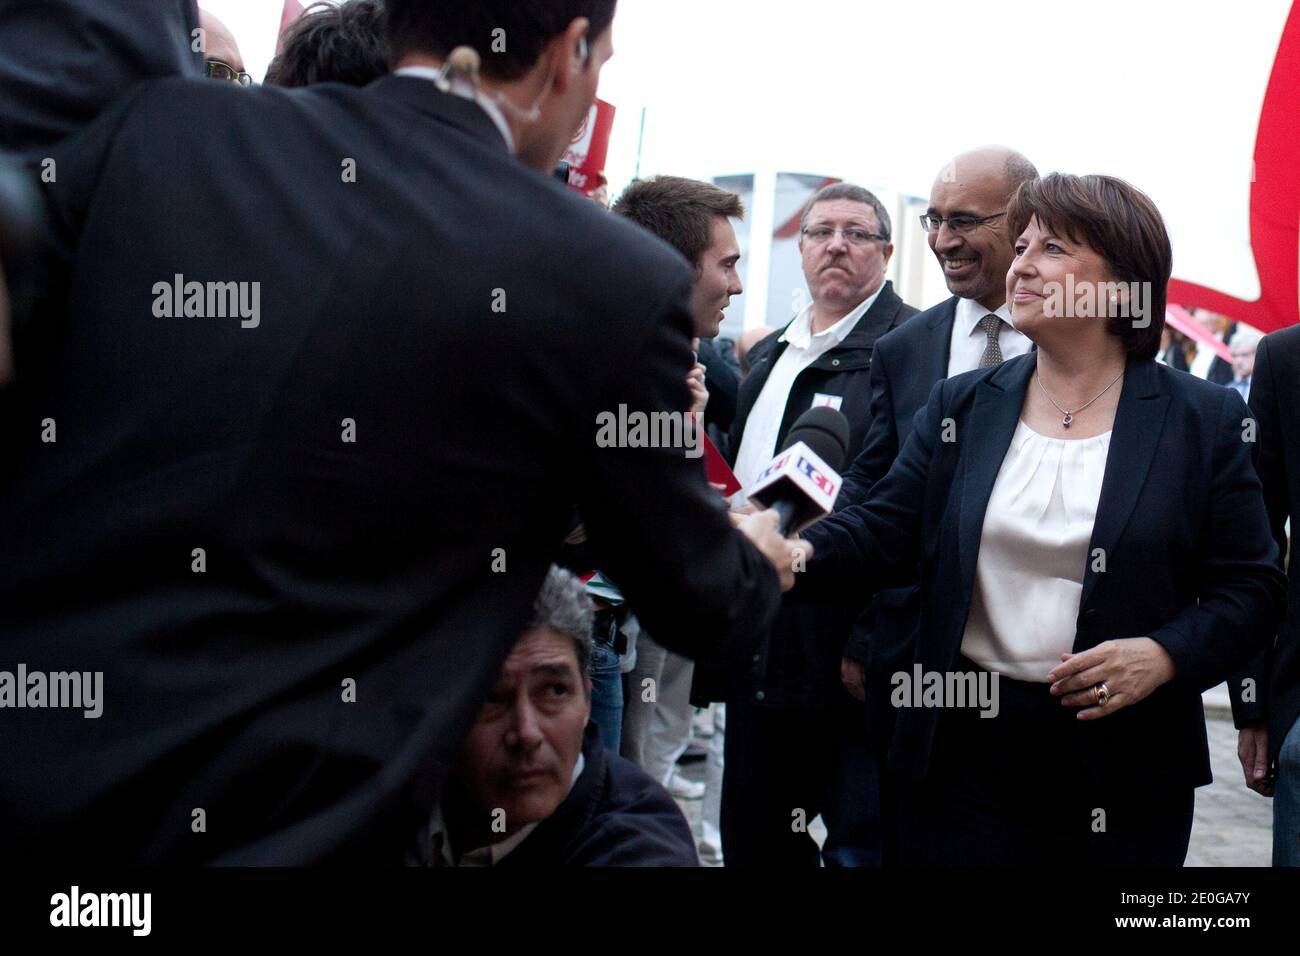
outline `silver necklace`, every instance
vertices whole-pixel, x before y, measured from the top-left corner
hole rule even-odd
[[[1090,400],[1072,411],[1067,410],[1054,400],[1047,391],[1041,380],[1041,375],[1035,369],[1035,378],[1038,382],[1040,389],[1057,410],[1063,413],[1062,426],[1068,430],[1073,420],[1074,415],[1084,410],[1112,388],[1123,376],[1124,370],[1105,388]]]

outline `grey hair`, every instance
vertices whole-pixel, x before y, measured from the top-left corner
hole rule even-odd
[[[1028,159],[1018,152],[1010,151],[1004,162],[1003,171],[1008,198],[1014,194],[1022,183],[1039,178],[1038,170]]]
[[[1230,348],[1257,346],[1263,337],[1263,333],[1252,327],[1242,324],[1238,324],[1238,328],[1231,337],[1228,344]]]
[[[532,616],[525,630],[530,631],[542,628],[549,628],[573,640],[581,677],[588,677],[591,654],[594,611],[582,583],[574,574],[552,564],[534,603]]]
[[[864,188],[848,183],[841,182],[831,184],[820,189],[807,203],[802,212],[800,224],[800,233],[805,229],[812,209],[817,203],[835,200],[847,200],[861,203],[870,206],[876,215],[879,231],[885,236],[885,241],[889,242],[892,235],[892,223],[886,208],[874,194]]]

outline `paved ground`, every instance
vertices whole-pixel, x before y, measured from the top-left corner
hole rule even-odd
[[[1272,837],[1272,801],[1246,789],[1236,751],[1237,733],[1228,719],[1211,717],[1207,723],[1214,783],[1197,791],[1194,822],[1187,862],[1188,866],[1269,866],[1271,857]]]
[[[1197,791],[1194,822],[1187,862],[1187,866],[1268,866],[1271,858],[1271,801],[1250,791],[1245,787],[1236,754],[1236,732],[1224,710],[1214,705],[1218,702],[1207,694],[1207,724],[1214,783]],[[702,800],[678,800],[698,840],[701,833]],[[704,780],[704,761],[683,765],[683,773],[689,780]],[[820,842],[825,832],[819,817],[809,829]]]

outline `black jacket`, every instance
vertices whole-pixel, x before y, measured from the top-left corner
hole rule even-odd
[[[1290,518],[1293,538],[1300,525],[1300,326],[1267,335],[1258,345],[1249,403],[1258,426],[1255,460],[1262,484],[1272,532],[1282,560],[1287,551],[1286,521]],[[1293,555],[1289,566],[1287,612],[1274,644],[1244,673],[1229,683],[1234,717],[1237,727],[1267,721],[1270,761],[1274,761],[1287,734],[1300,714],[1300,573]],[[1243,700],[1243,678],[1253,678],[1253,701]]]
[[[719,346],[712,340],[700,340],[698,351],[698,361],[706,367],[705,382],[709,397],[705,415],[706,425],[716,434],[727,435],[735,419],[740,381],[739,368],[730,351]]]
[[[833,706],[844,693],[840,680],[840,657],[861,602],[830,600],[814,605],[783,606],[769,636],[742,665],[744,669],[725,683],[706,674],[698,685],[694,699],[740,693],[763,705],[808,709]],[[817,393],[842,397],[840,409],[851,425],[848,460],[854,459],[871,425],[871,397],[868,382],[875,344],[885,334],[918,313],[893,291],[892,283],[886,282],[876,301],[841,344],[825,353],[797,376],[790,391],[776,442],[779,449],[794,421],[810,407]],[[733,464],[739,450],[748,417],[776,362],[785,349],[780,330],[759,341],[750,351],[750,373],[741,386],[736,418],[728,443]]]
[[[195,0],[6,0],[0,7],[0,151],[33,152],[43,150],[91,122],[99,112],[142,80],[171,76],[201,76],[202,54],[193,49],[192,31],[199,25]]]
[[[440,791],[456,748],[526,620],[577,503],[608,570],[665,645],[689,656],[729,643],[739,652],[768,625],[780,598],[772,566],[732,528],[698,461],[677,448],[597,447],[598,414],[619,410],[675,411],[688,406],[691,272],[672,248],[518,163],[484,110],[417,77],[386,77],[363,89],[330,84],[295,90],[182,80],[148,82],[56,150],[58,182],[43,186],[53,214],[50,291],[67,293],[19,354],[11,425],[0,464],[0,649],[31,669],[103,671],[104,719],[31,708],[0,718],[0,805],[10,850],[85,861],[279,863],[398,860]],[[164,316],[173,276],[260,289],[260,318]],[[194,808],[206,810],[207,832],[192,830]]]
[[[849,420],[851,431],[849,461],[858,453],[871,423],[871,398],[867,380],[876,341],[919,311],[904,303],[894,291],[891,282],[886,282],[876,301],[841,344],[823,355],[800,373],[790,391],[777,439],[778,448],[795,420],[810,408],[817,393],[841,396],[843,400],[840,410]],[[728,439],[728,458],[734,464],[750,413],[777,360],[787,345],[780,340],[788,324],[754,345],[749,353],[749,375],[741,382],[735,418]]]
[[[837,511],[865,501],[873,485],[889,471],[911,432],[917,411],[923,408],[934,385],[947,377],[953,325],[959,298],[955,295],[909,320],[877,341],[870,374],[871,402],[871,426],[861,451],[843,477],[843,485],[835,506]],[[867,684],[868,719],[888,735],[894,716],[889,709],[889,677],[910,662],[919,612],[918,588],[914,582],[902,587],[883,589],[869,598],[869,604],[855,620],[842,654],[863,663]]]
[[[1248,410],[1238,394],[1149,361],[1134,361],[1129,366],[1116,414],[1089,554],[1100,548],[1107,558],[1103,573],[1089,560],[1083,583],[1074,652],[1113,638],[1148,636],[1166,648],[1176,666],[1176,678],[1141,702],[1098,721],[1075,722],[1073,746],[1098,782],[1133,788],[1207,784],[1211,779],[1201,694],[1250,660],[1271,636],[1283,610],[1284,584],[1248,442],[1241,440]],[[1036,356],[1030,353],[991,368],[957,375],[936,385],[896,463],[862,504],[827,518],[804,533],[817,550],[792,593],[810,599],[823,592],[854,588],[870,591],[920,571],[921,609],[915,659],[925,672],[949,673],[957,658],[970,607],[982,527],[989,497],[1019,419]],[[936,708],[901,708],[890,754],[891,765],[913,779],[925,775],[938,714]]]
[[[537,826],[517,848],[501,860],[499,867],[538,868],[606,866],[699,866],[694,840],[681,810],[665,788],[627,760],[604,749],[590,723],[583,740],[584,768],[570,793],[552,815]]]

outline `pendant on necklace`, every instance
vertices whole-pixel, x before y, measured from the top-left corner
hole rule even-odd
[[[1073,415],[1067,412],[1064,417],[1062,423],[1064,428],[1069,428],[1073,419]]]

